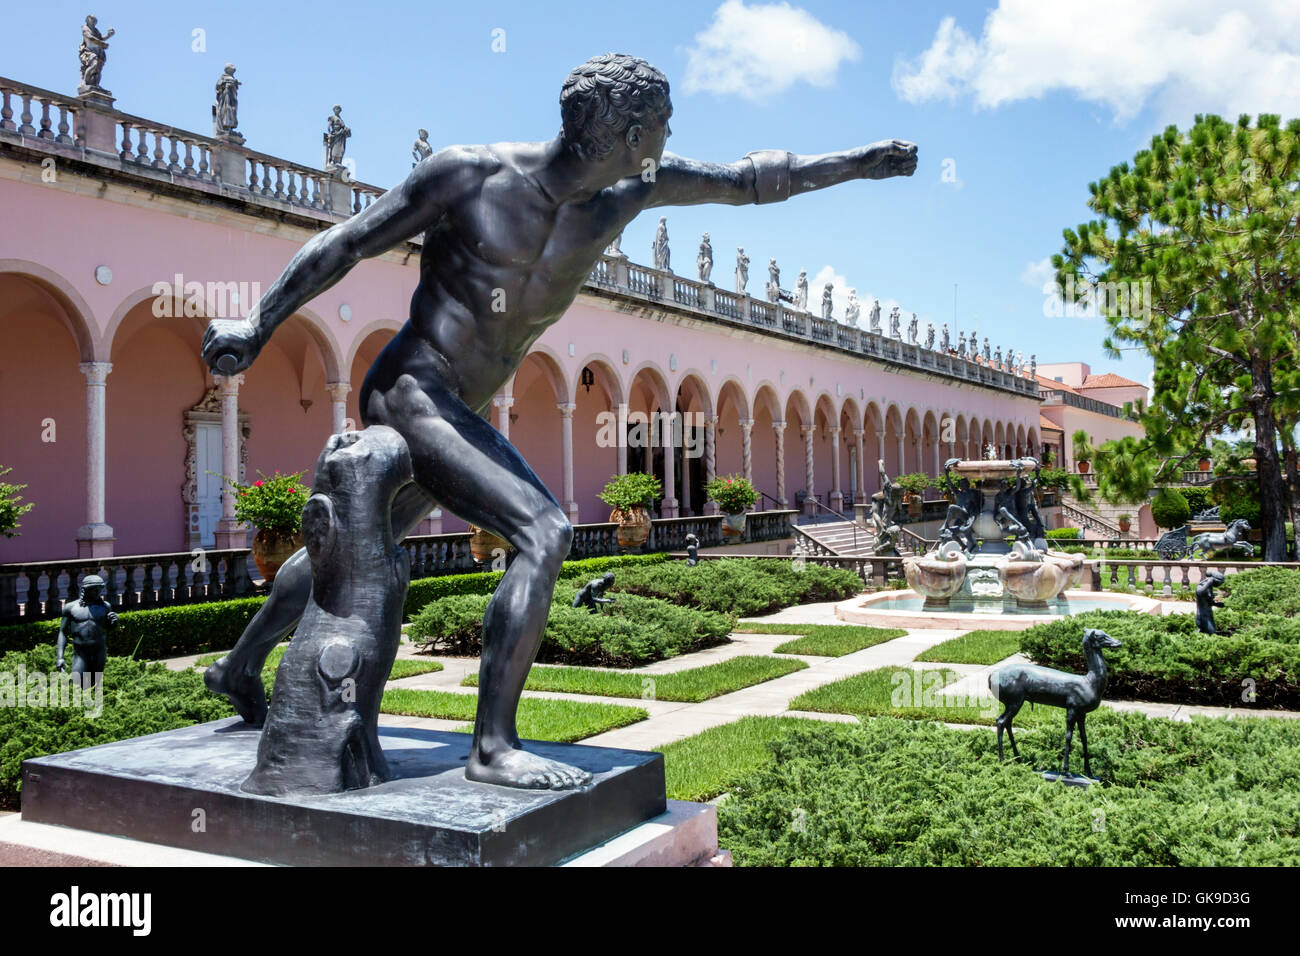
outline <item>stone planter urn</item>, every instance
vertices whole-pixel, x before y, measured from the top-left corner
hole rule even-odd
[[[492,561],[498,551],[503,553],[509,550],[509,545],[506,540],[484,529],[470,524],[470,552],[476,563],[484,563]]]
[[[291,534],[261,529],[257,529],[252,542],[251,550],[256,566],[268,585],[272,584],[280,568],[302,545],[301,537],[298,533]]]
[[[724,537],[737,539],[743,535],[746,523],[746,513],[742,511],[737,513],[722,513],[721,531]]]
[[[616,508],[610,513],[609,521],[618,523],[617,540],[621,549],[629,550],[641,547],[647,539],[651,528],[651,518],[643,507],[634,506],[626,510]]]

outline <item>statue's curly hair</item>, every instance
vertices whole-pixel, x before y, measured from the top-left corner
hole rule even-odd
[[[563,139],[588,159],[599,160],[610,155],[618,139],[632,123],[666,123],[672,112],[668,81],[662,73],[643,59],[624,54],[608,53],[592,58],[573,70],[564,83],[560,97]]]

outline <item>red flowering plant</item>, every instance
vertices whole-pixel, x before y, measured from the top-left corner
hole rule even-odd
[[[302,512],[310,495],[310,488],[302,483],[304,472],[283,474],[277,470],[271,477],[259,472],[259,479],[249,484],[241,484],[223,476],[224,480],[235,490],[235,518],[241,522],[248,523],[269,534],[296,535],[301,529]]]
[[[705,491],[708,498],[716,503],[723,512],[729,514],[738,514],[753,506],[757,499],[757,493],[752,483],[744,477],[739,475],[716,476],[707,483]]]

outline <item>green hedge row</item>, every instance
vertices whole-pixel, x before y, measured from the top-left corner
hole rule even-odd
[[[110,656],[153,659],[226,650],[234,646],[248,624],[266,600],[264,596],[120,612],[118,625],[110,634],[108,646]],[[404,609],[408,618],[439,597],[460,594],[491,594],[504,572],[488,572],[422,578],[411,583]],[[54,646],[59,628],[59,619],[46,620],[0,627],[0,652],[25,650],[44,645]],[[667,554],[601,557],[565,562],[560,580],[601,573],[611,568],[655,564],[667,560]]]
[[[1124,646],[1106,652],[1109,678],[1106,698],[1205,704],[1241,708],[1300,709],[1300,620],[1294,613],[1300,602],[1300,572],[1264,567],[1228,577],[1232,589],[1224,588],[1226,607],[1216,612],[1217,635],[1200,634],[1191,614],[1156,616],[1121,611],[1089,612],[1030,628],[1021,634],[1021,650],[1037,663],[1081,673],[1085,668],[1080,641],[1085,628],[1101,628],[1120,640]]]
[[[1052,529],[1046,530],[1046,538],[1050,540],[1075,539],[1082,537],[1081,531],[1082,529],[1070,527]]]
[[[633,595],[619,594],[615,603],[599,614],[571,607],[577,588],[563,581],[557,585],[538,658],[540,662],[608,666],[631,666],[682,654],[725,642],[735,622],[731,615],[709,612]],[[481,653],[483,617],[490,595],[451,595],[425,607],[411,622],[407,635],[426,653],[476,656]]]
[[[674,562],[656,567],[628,569],[618,575],[613,589],[618,592],[657,598],[706,610],[743,616],[761,615],[797,604],[842,600],[860,592],[863,584],[856,574],[848,569],[825,567],[809,563],[798,569],[793,562],[762,559],[729,558],[703,562],[694,568],[682,562]]]
[[[934,723],[882,717],[856,725],[808,723],[779,730],[764,765],[730,780],[729,797],[718,805],[718,842],[733,852],[737,864],[755,866],[1294,866],[1300,863],[1300,728],[1295,721],[1272,719],[1170,721],[1101,708],[1087,719],[1091,767],[1104,784],[1084,789],[1045,783],[1035,768],[1059,767],[1065,724],[1016,730],[1023,762],[999,761],[995,736],[989,732],[952,729]],[[1071,767],[1082,769],[1076,733]]]
[[[494,591],[505,571],[489,571],[424,578],[412,581],[404,605],[404,617],[409,620],[434,601],[457,595],[491,595]],[[605,556],[563,562],[559,580],[598,575],[608,570],[630,566],[653,565],[668,561],[666,553],[653,553],[642,555]]]

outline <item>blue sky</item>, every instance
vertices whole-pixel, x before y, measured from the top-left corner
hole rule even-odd
[[[1188,126],[1196,112],[1300,114],[1300,4],[1265,0],[1231,4],[1198,0],[1003,0],[997,4],[913,0],[907,3],[730,0],[641,2],[462,2],[272,3],[235,0],[182,11],[172,3],[94,1],[100,29],[115,28],[104,78],[119,109],[199,132],[210,132],[213,85],[227,60],[238,67],[241,130],[251,148],[319,166],[324,119],[337,102],[354,133],[347,149],[361,180],[389,187],[410,170],[409,146],[422,125],[434,145],[549,138],[559,129],[558,92],[568,70],[591,55],[612,50],[643,56],[667,74],[673,88],[672,152],[728,162],[750,150],[774,147],[815,154],[892,137],[917,142],[921,165],[912,179],[849,183],[779,205],[651,210],[628,227],[622,249],[646,263],[657,217],[665,212],[677,271],[691,274],[701,232],[710,231],[715,255],[714,280],[729,287],[737,244],[752,257],[750,292],[761,290],[769,257],[776,257],[788,288],[801,268],[855,287],[868,308],[872,296],[938,323],[1037,355],[1040,362],[1078,360],[1146,382],[1151,363],[1132,351],[1117,363],[1101,353],[1102,321],[1044,316],[1043,261],[1061,247],[1061,230],[1088,218],[1086,185],[1141,148],[1168,122]],[[86,2],[9,5],[0,37],[0,74],[69,94],[78,82],[76,51]],[[497,29],[504,30],[504,53],[492,50]]]

